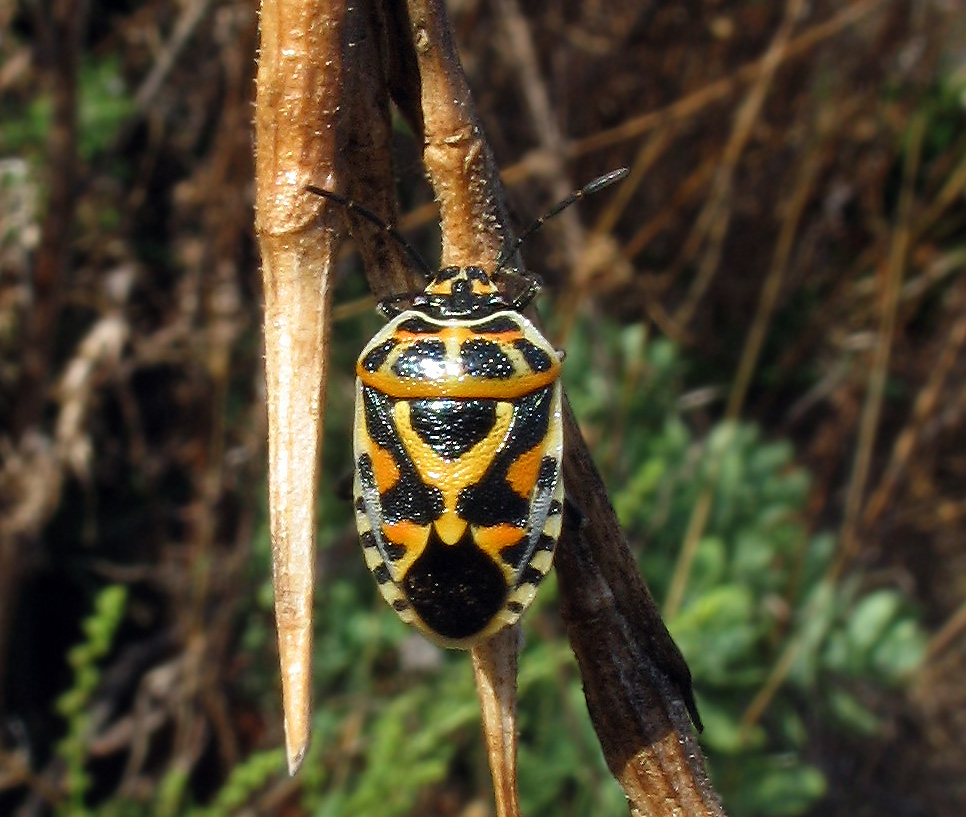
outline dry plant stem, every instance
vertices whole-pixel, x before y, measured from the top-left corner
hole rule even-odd
[[[440,207],[443,265],[478,265],[493,269],[502,244],[508,221],[501,197],[497,170],[482,135],[442,3],[431,0],[410,0],[407,4],[421,82],[421,105],[425,132],[424,158]],[[516,667],[518,644],[515,628],[472,651],[499,817],[516,817],[519,813],[516,776]]]
[[[716,176],[710,199],[689,239],[694,248],[707,235],[709,243],[699,265],[698,273],[685,300],[673,316],[673,324],[682,332],[688,325],[717,270],[731,214],[730,200],[735,170],[760,112],[777,69],[782,62],[793,27],[803,12],[805,0],[789,0],[784,17],[761,63],[761,70],[738,111],[732,133],[724,152],[721,168]],[[707,482],[693,508],[669,590],[664,612],[670,617],[675,615],[682,603],[694,558],[712,508],[721,462],[717,457],[709,464]],[[729,402],[729,410],[737,411],[741,404],[733,399]],[[770,294],[767,289],[762,298],[777,297],[777,289]],[[681,256],[683,262],[690,254],[687,246]],[[756,343],[753,330],[748,342]],[[737,413],[726,415],[731,420],[736,419]],[[741,393],[743,402],[743,386],[732,394]],[[770,309],[766,301],[762,306]]]
[[[80,49],[88,15],[88,3],[74,0],[54,0],[49,7],[33,6],[40,43],[37,50],[44,57],[51,108],[51,121],[45,149],[48,197],[32,272],[31,309],[26,316],[24,352],[16,388],[16,405],[3,408],[10,425],[2,431],[11,445],[0,457],[0,488],[14,461],[55,464],[46,440],[38,432],[42,427],[63,292],[63,280],[70,258],[70,242],[63,238],[71,234],[74,217],[77,156],[77,77]],[[50,474],[42,490],[15,503],[10,495],[4,497],[4,517],[0,522],[0,658],[6,657],[16,603],[29,570],[30,558],[39,549],[30,545],[57,505],[61,482]],[[5,710],[5,673],[0,672],[0,712]],[[35,466],[28,469],[34,476],[43,472]],[[44,502],[35,501],[45,492]]]
[[[396,181],[392,164],[392,128],[386,76],[397,77],[399,84],[405,84],[405,66],[397,67],[405,58],[396,51],[401,47],[396,39],[384,40],[382,35],[399,27],[384,18],[393,8],[376,0],[364,0],[347,6],[344,42],[347,69],[342,76],[342,98],[348,102],[340,107],[338,153],[340,192],[361,203],[392,225],[398,222],[395,193]],[[398,293],[416,291],[422,288],[419,277],[398,241],[365,220],[342,213],[349,232],[355,237],[366,269],[383,271],[377,279],[370,279],[377,301]],[[421,118],[405,111],[415,132],[421,130]]]
[[[934,662],[948,649],[966,634],[966,602],[964,602],[931,637],[927,645],[926,654],[926,663]]]
[[[940,407],[947,379],[961,355],[966,342],[966,280],[960,278],[953,311],[957,316],[926,383],[917,396],[910,421],[896,439],[885,472],[865,506],[862,521],[863,526],[867,528],[874,524],[888,508],[896,487],[912,458],[926,425]]]
[[[520,814],[516,783],[517,729],[516,685],[521,634],[518,624],[504,630],[472,651],[472,659],[489,759],[495,787],[496,817],[515,817]]]
[[[492,268],[501,248],[509,219],[503,205],[498,173],[482,134],[455,47],[443,4],[434,0],[410,0],[407,4],[421,81],[421,103],[424,125],[424,159],[440,208],[443,266],[476,264]]]
[[[314,583],[315,517],[327,337],[328,281],[336,241],[317,216],[322,202],[303,191],[306,185],[334,172],[335,114],[339,104],[342,4],[313,0],[264,0],[260,12],[260,42],[256,89],[256,227],[263,265],[269,452],[269,495],[275,598],[289,771],[297,771],[309,742],[313,587]]]
[[[553,111],[547,86],[542,76],[537,55],[529,25],[516,0],[498,0],[497,5],[505,37],[505,56],[519,78],[519,83],[527,103],[526,109],[540,142],[540,150],[546,158],[553,201],[563,201],[574,189],[565,165],[565,140]],[[584,244],[584,231],[576,210],[571,208],[556,216],[556,232],[572,267],[577,267]]]
[[[579,530],[565,529],[556,553],[556,567],[562,594],[562,613],[581,672],[588,708],[608,764],[628,798],[632,814],[653,817],[724,814],[709,781],[688,715],[696,719],[689,669],[667,631],[640,574],[568,405],[565,410],[565,480],[570,494],[587,518]]]
[[[557,562],[571,642],[579,661],[590,711],[609,765],[626,792],[634,815],[694,815],[723,814],[706,776],[688,714],[697,717],[686,664],[671,639],[639,573],[582,438],[568,409],[565,419],[565,478],[568,489],[587,517],[580,534],[567,533],[560,541]],[[441,206],[444,264],[492,264],[501,245],[507,222],[495,169],[481,134],[443,13],[439,3],[410,0],[408,4],[422,83],[422,102],[426,144],[424,158]],[[495,719],[503,733],[487,731],[496,791],[513,784],[512,769],[503,764],[510,739],[513,684],[507,684]],[[496,641],[477,650],[474,659],[479,665],[511,666],[513,645]]]
[[[787,205],[770,268],[760,295],[754,319],[745,341],[737,372],[730,392],[725,414],[726,419],[733,420],[738,418],[744,405],[745,398],[760,356],[783,282],[803,213],[810,198],[821,163],[823,150],[820,143],[813,146],[802,161],[792,195]]]
[[[881,309],[879,327],[868,380],[868,387],[861,417],[855,458],[846,497],[845,516],[841,532],[840,550],[832,571],[833,578],[839,575],[847,568],[859,547],[859,526],[862,507],[884,395],[903,274],[912,240],[911,229],[916,177],[918,170],[925,127],[925,115],[919,114],[912,120],[895,231],[881,288]]]
[[[147,111],[176,63],[179,56],[210,9],[211,0],[192,0],[186,5],[181,7],[180,14],[171,36],[162,48],[159,57],[154,63],[150,72],[140,86],[135,96],[135,104],[140,112]]]

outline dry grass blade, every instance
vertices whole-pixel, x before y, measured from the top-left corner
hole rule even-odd
[[[881,313],[875,348],[869,374],[865,402],[863,406],[855,457],[847,492],[839,555],[833,570],[833,576],[841,575],[851,562],[859,546],[859,526],[861,519],[862,507],[884,395],[903,275],[912,239],[912,214],[915,197],[915,182],[919,166],[925,130],[925,117],[919,114],[911,123],[896,225],[881,290]]]

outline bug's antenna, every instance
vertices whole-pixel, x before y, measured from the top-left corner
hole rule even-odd
[[[348,198],[328,190],[309,184],[305,189],[309,192],[335,202],[344,207],[349,213],[356,213],[380,229],[400,244],[405,252],[427,278],[431,278],[436,273],[419,254],[411,244],[393,226],[377,215]]]
[[[571,205],[583,198],[599,191],[624,178],[630,172],[626,166],[610,172],[595,179],[580,189],[573,192],[544,215],[525,228],[511,245],[499,254],[494,273],[498,273],[519,249],[526,239],[540,228],[549,220]]]

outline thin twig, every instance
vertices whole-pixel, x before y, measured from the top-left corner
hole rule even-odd
[[[882,477],[866,504],[862,519],[862,527],[869,528],[878,519],[889,504],[902,473],[908,465],[924,428],[939,406],[947,378],[966,343],[966,287],[960,280],[959,295],[956,299],[956,317],[939,356],[931,370],[927,381],[917,396],[909,422],[895,440],[889,462]]]
[[[859,528],[863,499],[871,465],[874,444],[882,408],[902,280],[911,241],[912,212],[915,199],[915,182],[920,162],[926,118],[923,114],[918,114],[911,123],[896,225],[881,295],[881,311],[876,343],[869,375],[865,402],[863,406],[855,457],[847,492],[839,552],[832,570],[833,577],[841,574],[851,562],[859,548]]]

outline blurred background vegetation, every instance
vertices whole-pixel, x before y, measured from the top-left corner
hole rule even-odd
[[[545,211],[567,189],[622,164],[633,169],[628,182],[571,210],[527,244],[528,265],[549,283],[540,305],[551,337],[567,349],[566,386],[643,571],[694,674],[712,776],[732,815],[950,815],[966,814],[966,237],[966,10],[960,0],[496,2],[452,0],[450,8],[466,70],[521,225]],[[379,599],[359,554],[349,508],[333,495],[348,468],[353,359],[378,324],[351,252],[341,266],[324,457],[317,609],[314,744],[298,779],[285,776],[269,576],[259,270],[252,237],[251,109],[257,20],[253,0],[34,0],[0,5],[0,807],[2,815],[487,815],[493,810],[471,671],[465,654],[442,652],[406,630]],[[521,669],[521,793],[524,814],[621,815],[627,809],[600,756],[549,580],[528,620]],[[415,144],[400,122],[397,165],[407,229],[429,259],[439,243]]]

